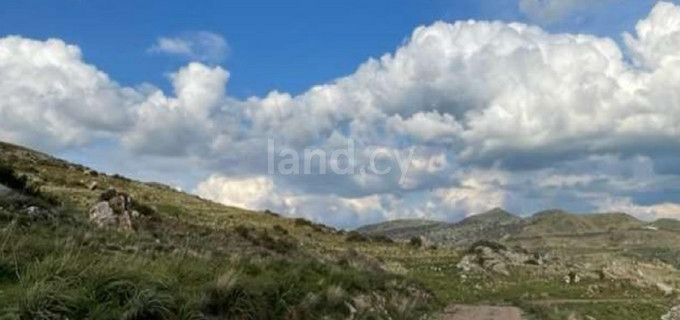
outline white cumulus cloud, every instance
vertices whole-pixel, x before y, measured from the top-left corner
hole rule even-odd
[[[108,133],[119,132],[131,121],[130,108],[141,98],[135,90],[122,88],[95,67],[82,61],[82,56],[79,48],[57,39],[41,41],[27,39],[17,36],[0,38],[0,97],[0,139],[51,150],[83,144]]]
[[[226,59],[230,50],[227,41],[220,35],[212,32],[204,31],[196,31],[194,32],[187,32],[174,37],[159,37],[153,45],[147,50],[151,53],[160,53],[179,56],[192,61],[198,61],[212,63],[219,63]]]
[[[604,4],[612,3],[621,0],[519,0],[519,10],[524,14],[534,21],[542,23],[553,23],[561,20],[576,12],[603,5]]]
[[[0,139],[56,150],[111,139],[132,157],[152,156],[173,161],[179,169],[169,174],[182,175],[187,167],[216,173],[197,186],[196,193],[225,203],[259,209],[271,208],[340,225],[350,225],[394,217],[435,217],[453,220],[487,208],[503,206],[523,212],[555,206],[581,211],[627,206],[641,215],[666,216],[680,187],[680,66],[680,7],[661,1],[627,38],[623,46],[610,38],[579,34],[553,34],[535,26],[518,23],[468,21],[421,26],[394,52],[361,64],[355,73],[314,87],[298,95],[277,91],[243,100],[228,96],[228,70],[194,61],[169,76],[174,92],[168,94],[153,86],[121,87],[95,67],[84,62],[78,48],[58,40],[37,41],[16,36],[0,38]],[[277,147],[301,151],[307,147],[330,151],[345,147],[349,138],[359,151],[351,166],[366,166],[371,150],[416,150],[403,184],[398,171],[382,176],[364,172],[356,175],[267,175],[267,140],[274,139]],[[157,43],[158,49],[206,61],[190,40],[181,38]]]

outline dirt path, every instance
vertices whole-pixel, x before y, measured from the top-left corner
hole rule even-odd
[[[536,305],[574,304],[582,304],[605,303],[633,303],[640,302],[640,299],[634,299],[629,299],[555,299],[539,300],[529,301],[528,303]],[[657,304],[661,305],[664,300],[656,299],[644,299],[645,302]]]
[[[441,320],[521,320],[521,310],[515,307],[475,306],[453,305],[446,308],[444,312],[439,315],[436,319]]]

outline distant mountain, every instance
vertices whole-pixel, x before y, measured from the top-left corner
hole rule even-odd
[[[398,240],[405,240],[415,236],[423,236],[437,243],[450,244],[465,244],[484,239],[490,239],[501,237],[517,226],[523,219],[499,208],[496,208],[489,211],[479,214],[471,216],[457,223],[449,223],[426,220],[400,220],[390,221],[378,224],[361,227],[357,231],[364,234],[376,236],[377,235],[386,236]]]
[[[656,228],[660,230],[663,230],[680,232],[680,220],[671,219],[667,218],[663,218],[665,219],[660,219],[653,222],[649,224],[649,227]]]
[[[495,208],[486,212],[468,217],[460,222],[459,225],[472,224],[481,224],[485,225],[492,224],[502,224],[507,223],[516,222],[522,219],[500,208]]]
[[[415,219],[403,219],[401,220],[394,220],[360,227],[356,231],[366,235],[375,236],[379,235],[401,240],[408,239],[413,236],[417,236],[428,233],[432,230],[448,226],[448,223],[429,220]]]
[[[536,213],[531,218],[527,219],[521,233],[522,236],[545,235],[574,234],[582,234],[602,232],[608,232],[612,230],[624,230],[642,227],[644,223],[633,217],[624,213],[575,214],[560,210],[549,210]]]
[[[609,213],[575,214],[560,210],[548,210],[539,212],[527,218],[523,219],[497,207],[487,212],[471,216],[457,223],[448,223],[424,220],[403,220],[387,222],[359,228],[359,232],[370,235],[382,235],[398,240],[404,240],[414,236],[422,236],[437,244],[452,246],[465,246],[481,240],[502,241],[510,243],[514,242],[531,247],[546,245],[546,241],[558,243],[562,237],[575,236],[580,237],[584,245],[591,245],[590,241],[610,241],[599,239],[617,233],[617,240],[626,241],[626,232],[629,232],[630,238],[638,237],[646,230],[654,229],[680,232],[680,221],[667,219],[660,220],[653,223],[645,223],[625,213]]]
[[[480,240],[497,240],[514,233],[521,225],[522,219],[500,208],[495,208],[491,210],[480,214],[471,216],[457,223],[448,225],[446,228],[441,228],[432,232],[426,236],[435,242],[451,245],[468,245]]]

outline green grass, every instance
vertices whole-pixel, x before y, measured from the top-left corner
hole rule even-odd
[[[0,259],[0,303],[8,319],[201,319],[209,316],[244,319],[314,319],[323,316],[333,319],[343,319],[349,317],[350,307],[358,297],[377,295],[387,297],[399,295],[412,300],[412,292],[418,285],[398,276],[321,262],[312,258],[290,259],[272,256],[232,257],[193,257],[161,251],[151,254],[139,251],[110,250],[113,241],[121,247],[128,245],[123,235],[113,236],[105,241],[94,241],[85,235],[91,231],[87,225],[65,226],[56,227],[44,224],[25,226],[4,224],[0,237],[6,239]],[[427,294],[423,298],[401,316],[409,317],[427,310]]]
[[[352,311],[354,319],[418,319],[424,312],[453,303],[517,305],[533,319],[566,319],[573,314],[579,319],[591,316],[597,319],[658,319],[673,302],[655,290],[636,287],[625,281],[605,281],[585,280],[577,285],[565,285],[559,274],[547,275],[511,267],[511,276],[462,274],[455,267],[464,252],[447,247],[431,250],[409,245],[407,240],[394,242],[384,237],[367,236],[333,229],[304,219],[290,219],[269,211],[255,212],[220,205],[158,184],[137,182],[118,176],[110,176],[13,146],[0,143],[0,161],[11,171],[0,171],[0,183],[17,185],[24,195],[0,198],[0,319],[347,319]],[[624,233],[646,241],[660,233],[626,230],[595,235],[521,240],[559,249],[561,253],[572,255],[608,253],[607,257],[633,256],[644,261],[673,261],[675,250],[627,249],[623,254],[617,237]],[[135,232],[119,232],[96,229],[87,223],[87,211],[110,186],[127,193],[135,200],[134,206],[148,218]],[[25,210],[29,205],[53,210],[49,218],[28,216]],[[593,299],[593,304],[559,302],[560,299]],[[669,248],[677,243],[675,233],[667,232],[665,242]],[[97,182],[99,190],[88,190],[91,182]],[[588,292],[590,285],[598,285],[597,293]],[[623,299],[618,302],[608,302],[603,299]]]
[[[425,262],[417,259],[404,259],[403,264],[409,267],[411,277],[418,279],[436,295],[439,307],[453,303],[479,305],[511,305],[520,307],[530,319],[543,320],[566,319],[573,313],[578,320],[590,316],[598,320],[641,319],[659,319],[672,305],[677,304],[673,297],[667,297],[654,288],[637,286],[626,280],[599,280],[585,279],[577,284],[566,284],[559,276],[541,276],[519,269],[511,269],[511,275],[507,276],[476,273],[462,273],[455,266],[459,258],[453,257]],[[588,291],[592,286],[597,286],[596,292]],[[568,303],[576,300],[580,303]]]
[[[417,283],[402,277],[363,266],[361,261],[349,261],[347,256],[335,261],[322,260],[298,249],[294,239],[283,226],[267,229],[257,226],[237,225],[231,232],[179,221],[171,212],[169,217],[164,211],[174,211],[178,217],[181,209],[171,205],[154,207],[136,201],[135,206],[150,214],[158,213],[163,216],[133,233],[97,229],[87,222],[85,214],[71,206],[54,207],[37,194],[11,195],[0,199],[0,315],[2,319],[204,319],[213,318],[248,319],[346,319],[354,312],[356,317],[368,319],[411,319],[429,311],[430,294]],[[49,220],[29,217],[23,208],[34,205],[51,211]],[[317,225],[303,224],[316,230]]]

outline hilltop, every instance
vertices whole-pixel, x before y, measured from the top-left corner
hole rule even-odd
[[[411,238],[413,236],[427,233],[431,230],[441,228],[447,226],[448,224],[444,222],[418,219],[401,219],[363,226],[355,230],[363,234],[371,236],[380,235],[390,237],[390,238],[403,240]]]
[[[493,228],[512,224],[522,219],[510,213],[499,208],[495,208],[490,211],[468,217],[457,223],[450,223],[426,220],[400,220],[390,221],[358,228],[357,231],[366,235],[379,236],[386,236],[398,240],[405,240],[415,237],[423,236],[441,244],[449,244],[453,243],[457,244],[470,243],[480,239],[479,235],[483,234]]]

